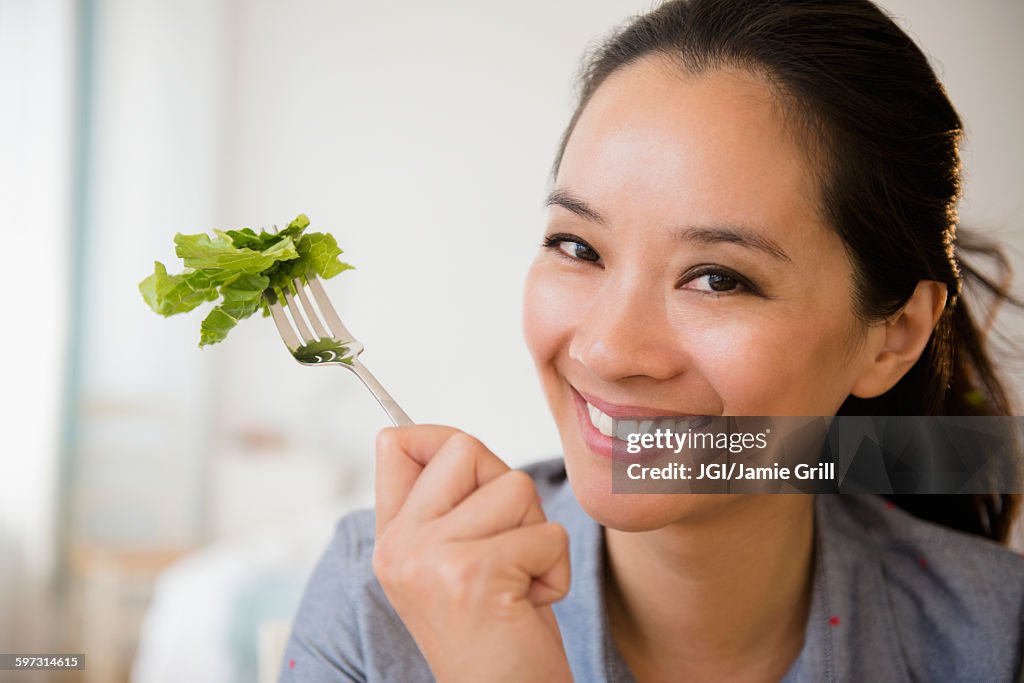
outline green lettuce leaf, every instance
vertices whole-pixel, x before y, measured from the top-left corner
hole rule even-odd
[[[258,310],[262,296],[269,283],[268,277],[243,273],[221,286],[219,292],[223,299],[223,303],[213,308],[202,322],[200,343],[201,347],[223,341],[230,330],[234,328],[239,321],[250,316]]]
[[[185,235],[180,233],[175,236],[176,253],[183,261],[185,266],[194,269],[215,269],[258,274],[280,261],[298,258],[298,253],[291,238],[284,238],[263,251],[235,247],[231,239],[222,233],[212,240],[207,234]]]
[[[156,313],[166,316],[190,311],[205,302],[214,300],[218,297],[217,287],[221,273],[214,271],[188,271],[175,275],[169,275],[164,265],[158,261],[154,263],[154,273],[140,283],[139,287],[144,299]]]
[[[310,233],[303,236],[299,241],[298,250],[303,260],[307,260],[310,264],[313,271],[320,277],[324,279],[333,277],[348,269],[354,268],[350,265],[342,262],[338,258],[343,252],[332,235],[323,233]]]
[[[263,240],[250,228],[244,228],[240,230],[229,230],[222,233],[228,237],[236,248],[246,248],[258,250],[263,246]]]
[[[271,287],[280,292],[286,289],[295,294],[293,280],[297,279],[304,284],[310,276],[317,275],[323,279],[328,279],[355,267],[340,261],[339,257],[343,252],[332,235],[323,233],[314,232],[302,235],[297,244],[298,259],[280,262],[267,273],[271,280]]]
[[[191,311],[205,302],[221,300],[207,315],[201,324],[200,347],[222,341],[239,321],[262,309],[263,316],[270,315],[263,293],[270,289],[280,295],[285,288],[294,292],[293,279],[304,283],[314,274],[326,280],[353,267],[339,260],[342,251],[331,234],[317,232],[305,233],[311,222],[305,214],[299,214],[287,227],[277,232],[257,231],[250,228],[223,231],[214,229],[213,236],[204,233],[175,235],[176,254],[182,259],[185,269],[181,274],[169,274],[162,263],[154,262],[154,271],[138,285],[144,300],[154,312],[166,316]]]

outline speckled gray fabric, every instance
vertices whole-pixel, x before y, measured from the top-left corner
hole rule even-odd
[[[803,650],[783,680],[787,683],[940,681],[944,683],[1024,681],[1024,558],[997,544],[919,520],[873,495],[818,495],[815,506],[816,526],[815,569],[810,617]],[[370,510],[345,516],[307,587],[282,664],[280,682],[377,681],[408,683],[433,680],[426,662],[386,598],[371,569],[375,518]],[[603,539],[601,528],[583,512],[567,483],[561,458],[526,467],[538,486],[548,517],[569,529],[573,581],[569,595],[554,607],[576,681],[627,683],[634,679],[612,643],[602,597]]]

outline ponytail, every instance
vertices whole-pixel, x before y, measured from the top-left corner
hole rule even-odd
[[[956,255],[964,290],[951,298],[937,325],[928,349],[911,372],[889,394],[886,406],[873,405],[871,414],[931,414],[957,416],[1010,416],[1019,414],[994,365],[988,344],[997,313],[1004,303],[1024,308],[1024,302],[1012,296],[1009,289],[1013,271],[1004,252],[995,243],[965,234],[960,230]],[[983,536],[1004,543],[1008,541],[1021,505],[1021,494],[991,493],[964,495],[890,495],[886,497],[916,516],[966,532]],[[904,392],[922,386],[909,375],[915,372],[931,381],[917,411],[912,402],[904,403],[900,398],[914,400],[909,396],[900,397],[899,385],[904,385]],[[978,255],[996,264],[997,277],[987,276],[973,264]],[[984,321],[978,322],[971,309],[975,302],[985,308]],[[899,412],[899,404],[910,408],[910,412]],[[1022,454],[1022,445],[1018,442],[1015,447],[1018,455]]]

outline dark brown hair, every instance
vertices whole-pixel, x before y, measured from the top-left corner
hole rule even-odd
[[[559,147],[552,173],[556,175],[570,135],[592,95],[611,74],[643,57],[662,56],[690,74],[722,67],[740,67],[763,77],[800,131],[805,150],[820,173],[822,214],[844,241],[855,270],[856,312],[865,323],[886,320],[901,310],[921,279],[945,282],[950,296],[922,357],[891,390],[873,399],[847,398],[839,415],[1013,415],[1011,401],[999,378],[986,345],[987,324],[979,327],[964,296],[966,284],[978,291],[992,311],[1008,299],[1009,263],[995,244],[970,242],[958,225],[957,205],[962,194],[959,149],[964,125],[922,51],[883,11],[867,0],[673,0],[629,21],[588,56],[581,71],[579,103]],[[921,518],[1005,542],[1019,503],[1018,494],[889,496],[893,501]],[[964,258],[969,251],[992,258],[1003,274],[996,279],[985,276]]]

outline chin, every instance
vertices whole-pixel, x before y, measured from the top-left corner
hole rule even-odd
[[[613,494],[612,489],[611,461],[589,452],[575,453],[567,450],[565,460],[568,478],[574,494],[584,511],[602,526],[621,531],[634,532],[652,531],[676,524],[702,521],[727,508],[744,496],[733,494]]]

